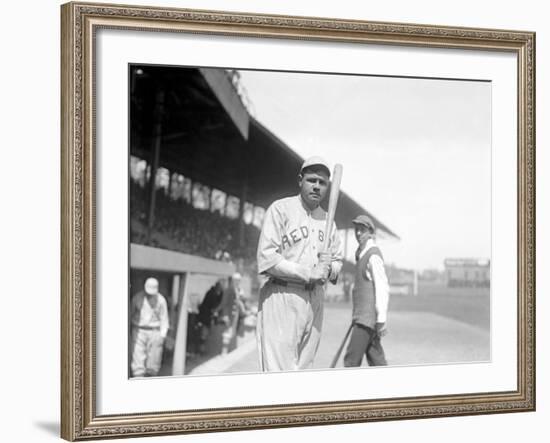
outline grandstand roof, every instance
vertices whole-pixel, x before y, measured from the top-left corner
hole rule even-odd
[[[141,65],[131,67],[130,140],[130,154],[148,160],[152,158],[155,128],[159,109],[157,91],[164,90],[160,131],[162,132],[159,166],[178,172],[186,177],[240,198],[266,209],[275,199],[296,194],[298,190],[297,177],[303,159],[287,145],[254,118],[250,116],[247,141],[198,69]],[[345,193],[341,191],[336,216],[338,228],[351,227],[351,220],[362,212],[370,215],[379,230],[392,237],[398,237],[389,228]]]

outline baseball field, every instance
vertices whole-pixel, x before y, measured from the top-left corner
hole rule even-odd
[[[389,365],[423,365],[490,361],[490,290],[486,288],[448,288],[440,284],[419,285],[419,292],[417,296],[396,295],[391,296],[388,318],[388,333],[383,340],[383,344]],[[323,334],[319,350],[314,365],[316,369],[328,368],[349,326],[351,315],[351,303],[339,302],[326,302],[325,307]],[[254,336],[251,332],[235,351],[227,355],[217,357],[194,369],[191,374],[199,375],[226,373],[249,373],[258,371],[258,360]],[[342,357],[336,366],[342,367]]]

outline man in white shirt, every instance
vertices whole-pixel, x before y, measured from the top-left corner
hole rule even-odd
[[[158,291],[159,284],[156,278],[148,278],[145,283],[144,290],[139,292],[132,298],[130,320],[131,318],[132,353],[131,368],[133,377],[156,376],[159,372],[162,360],[163,346],[169,327],[169,320],[166,300]]]
[[[353,220],[356,238],[359,244],[356,254],[356,262],[355,282],[352,294],[353,306],[352,318],[353,324],[352,333],[344,359],[344,367],[360,367],[365,354],[369,366],[382,366],[387,365],[384,351],[380,339],[387,333],[386,322],[389,294],[389,286],[384,267],[382,254],[375,242],[375,225],[367,215],[361,215]]]
[[[257,339],[261,371],[281,371],[311,368],[320,342],[323,316],[323,302],[326,280],[335,281],[341,269],[343,252],[335,224],[328,235],[325,231],[327,213],[320,205],[326,195],[330,180],[330,170],[325,160],[319,157],[311,157],[304,162],[298,176],[299,194],[275,201],[266,211],[258,245],[257,257],[259,273],[270,278],[260,291],[260,301],[257,322]],[[321,252],[327,246],[327,252]]]

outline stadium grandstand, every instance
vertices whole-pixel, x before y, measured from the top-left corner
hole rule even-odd
[[[238,270],[243,276],[243,287],[253,305],[256,300],[260,283],[256,271],[255,255],[264,211],[274,200],[297,193],[297,174],[303,159],[253,117],[250,103],[237,71],[220,69],[184,68],[132,64],[129,68],[130,98],[129,183],[130,203],[129,213],[130,235],[130,296],[138,291],[147,277],[154,276],[160,281],[160,291],[167,299],[171,317],[168,349],[163,360],[162,375],[186,374],[193,363],[193,341],[197,331],[194,319],[204,294],[219,279],[225,278]],[[360,213],[370,214],[380,233],[390,237],[398,237],[390,229],[345,193],[341,191],[335,220],[339,228],[351,229],[351,220]],[[352,265],[346,262],[344,270],[352,269]]]

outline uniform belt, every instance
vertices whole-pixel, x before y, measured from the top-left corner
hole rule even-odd
[[[274,284],[276,284],[285,287],[295,287],[309,291],[311,291],[315,289],[315,283],[303,283],[287,281],[276,278],[270,278],[270,281]]]
[[[160,326],[149,326],[133,325],[135,327],[140,329],[149,330],[160,330]]]

